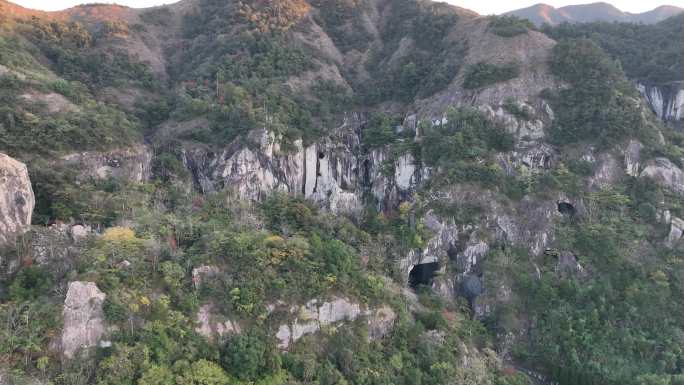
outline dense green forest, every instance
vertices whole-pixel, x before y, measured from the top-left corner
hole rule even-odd
[[[622,161],[629,140],[641,142],[641,165],[660,157],[684,167],[684,135],[660,123],[639,98],[631,79],[661,83],[680,79],[684,38],[681,16],[655,25],[591,23],[540,28],[515,17],[478,17],[429,1],[390,1],[382,13],[366,0],[280,0],[276,2],[200,0],[195,8],[160,7],[142,11],[129,21],[0,16],[0,151],[27,163],[36,200],[32,229],[17,243],[0,249],[0,257],[21,262],[17,271],[0,276],[0,384],[36,384],[357,385],[528,385],[534,383],[521,369],[540,373],[547,381],[564,385],[684,385],[684,262],[680,249],[664,243],[670,229],[662,216],[684,217],[682,196],[645,177],[621,175],[603,184],[594,183],[603,156]],[[188,153],[204,149],[211,164],[243,147],[272,164],[281,164],[262,153],[250,134],[261,128],[273,133],[283,154],[292,155],[303,146],[318,142],[359,157],[358,172],[370,173],[369,159],[382,159],[373,180],[402,174],[397,162],[409,156],[426,177],[390,205],[380,205],[371,186],[363,186],[358,216],[333,213],[296,193],[271,192],[255,203],[237,199],[228,191],[199,191]],[[69,361],[54,346],[61,333],[66,283],[74,281],[94,282],[105,295],[102,311],[110,342]],[[308,333],[283,352],[276,335],[281,325],[291,323],[293,314],[284,309],[331,297],[345,297],[370,310],[385,306],[397,315],[392,328],[380,338],[373,337],[365,316]],[[149,180],[83,177],[78,167],[61,162],[66,154],[107,151],[145,144],[153,152]],[[461,255],[476,241],[486,242],[488,249],[467,275],[450,251],[439,256],[440,269],[429,284],[410,287],[400,266],[403,258],[430,250],[438,236],[433,217],[456,231],[455,254]],[[523,218],[550,201],[549,242],[538,256],[527,246],[500,236],[499,213]],[[30,258],[33,246],[49,238],[52,224],[87,225],[97,230],[81,243],[63,246],[56,237],[51,251],[66,249],[59,262],[41,263]],[[533,146],[553,149],[553,161],[537,169],[527,164],[510,171],[505,161],[528,150],[520,142],[535,142],[510,128],[543,125],[545,133]],[[525,53],[510,61],[483,59],[473,35],[512,47],[542,47],[548,60],[531,69]],[[207,304],[224,319],[240,325],[239,332],[208,338],[197,331],[197,313]],[[551,86],[523,101],[507,85],[544,70]],[[168,38],[161,52],[166,64],[157,70],[128,46],[163,38]],[[412,128],[406,118],[432,102],[441,108],[438,116],[419,116]],[[333,129],[350,125],[352,112],[362,122],[342,141]],[[192,271],[199,266],[216,267],[215,275],[200,284]],[[583,272],[561,270],[561,254],[570,253]],[[167,133],[167,127],[200,121],[194,129]],[[573,201],[572,215],[555,208],[562,202]],[[435,282],[449,282],[455,294],[446,295]],[[484,313],[478,313],[481,298],[494,298]],[[129,102],[107,96],[106,92],[132,95]],[[503,286],[511,291],[504,302],[497,293]],[[476,279],[474,290],[457,280]],[[502,100],[485,102],[488,90]],[[82,12],[93,11],[104,5],[81,6]],[[548,105],[554,119],[542,117]]]
[[[609,54],[620,61],[627,75],[632,79],[637,79],[657,84],[681,80],[684,69],[684,49],[681,37],[684,32],[684,16],[679,15],[654,25],[648,25],[629,23],[611,23],[603,22],[579,24],[573,24],[565,23],[556,27],[546,27],[542,30],[554,39],[575,38],[587,38],[593,41]]]

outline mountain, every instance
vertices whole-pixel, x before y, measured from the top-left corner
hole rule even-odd
[[[591,23],[539,28],[517,17],[484,16],[442,3],[419,0],[188,0],[143,10],[95,3],[57,12],[39,12],[0,2],[0,323],[0,384],[110,385],[385,384],[682,384],[684,297],[684,136],[665,122],[678,115],[676,88],[655,88],[678,79],[682,39],[680,16],[654,25]]]
[[[597,3],[578,5],[573,5],[557,8],[544,4],[538,4],[525,8],[505,13],[508,15],[512,15],[527,19],[539,26],[545,23],[552,25],[556,25],[564,22],[575,23],[595,22],[599,21],[614,22],[634,22],[648,24],[653,24],[659,22],[682,12],[684,9],[673,6],[661,6],[651,11],[637,14],[623,12],[608,3],[598,2]]]

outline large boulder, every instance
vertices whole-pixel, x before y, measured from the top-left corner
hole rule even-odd
[[[676,193],[684,196],[684,172],[676,165],[666,158],[657,158],[649,163],[646,168],[642,171],[641,176],[651,178],[656,183],[663,187],[667,188]]]
[[[0,153],[0,245],[11,243],[15,240],[16,236],[24,233],[30,228],[31,218],[35,203],[34,195],[26,166],[22,163],[4,154]]]
[[[104,293],[99,290],[95,283],[91,282],[85,282],[75,281],[69,283],[68,290],[65,301],[63,313],[64,322],[61,340],[61,349],[65,357],[69,358],[73,358],[78,351],[97,346],[105,332],[105,326],[103,310],[103,303],[106,297]]]

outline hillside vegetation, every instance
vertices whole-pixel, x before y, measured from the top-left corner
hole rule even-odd
[[[599,23],[538,28],[517,17],[483,17],[459,8],[423,0],[199,0],[140,10],[95,3],[56,13],[33,12],[0,0],[0,151],[26,163],[36,197],[32,231],[0,252],[0,383],[17,384],[375,385],[534,384],[529,372],[560,385],[679,385],[684,383],[684,266],[681,241],[669,241],[676,218],[684,217],[681,189],[641,173],[646,166],[665,163],[684,168],[684,136],[658,121],[640,98],[631,81],[672,82],[681,72],[681,16],[653,26]],[[105,295],[101,313],[107,336],[72,360],[59,352],[68,282],[93,282]],[[367,312],[353,320],[316,324],[316,333],[302,333],[285,349],[277,334],[296,326],[307,327],[314,317],[307,305],[343,297]],[[410,274],[424,257],[433,257],[440,267],[424,282]],[[331,201],[354,206],[351,214],[304,197],[309,188]],[[395,317],[380,333],[370,310],[390,310]],[[212,322],[232,331],[203,333],[201,313],[210,309]],[[130,157],[141,163],[138,177],[102,172],[123,169]],[[303,186],[279,185],[274,181],[290,178],[303,163]],[[623,164],[635,142],[641,154],[632,173]],[[238,194],[266,183],[272,183],[252,201]],[[92,229],[80,240],[74,226]]]

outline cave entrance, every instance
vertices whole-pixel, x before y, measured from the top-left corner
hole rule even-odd
[[[557,206],[558,212],[562,214],[562,215],[573,216],[575,213],[575,207],[571,204],[567,202],[561,202],[558,202]]]
[[[417,289],[420,285],[428,286],[432,286],[433,280],[437,271],[438,271],[440,267],[438,262],[433,262],[431,263],[427,263],[415,265],[411,270],[409,274],[409,286],[413,289]]]

